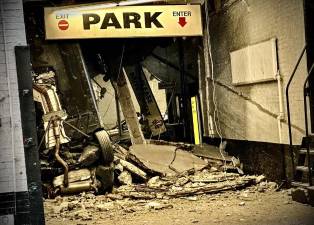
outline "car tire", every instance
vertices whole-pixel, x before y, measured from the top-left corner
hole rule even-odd
[[[105,130],[101,130],[96,132],[95,131],[95,135],[97,139],[100,146],[104,162],[106,164],[113,162],[114,158],[114,151],[110,138],[108,134]]]

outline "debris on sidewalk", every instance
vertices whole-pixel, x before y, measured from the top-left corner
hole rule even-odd
[[[242,173],[230,172],[226,172],[223,167],[216,167],[217,163],[212,163],[193,154],[193,145],[154,140],[144,144],[136,144],[131,146],[115,144],[111,146],[114,154],[113,162],[105,166],[101,163],[102,159],[102,152],[97,145],[90,144],[83,148],[81,153],[77,159],[77,168],[68,172],[68,178],[69,186],[65,188],[64,181],[64,175],[59,175],[53,179],[53,183],[54,193],[71,194],[87,191],[94,191],[95,194],[108,192],[111,193],[110,199],[122,199],[126,198],[133,199],[165,199],[183,197],[188,197],[205,194],[223,192],[221,191],[240,189],[252,184],[261,183],[265,180],[263,176],[243,176]],[[264,189],[265,187],[260,185],[258,189]],[[114,188],[111,194],[112,186]]]
[[[96,195],[90,192],[86,192],[76,195],[57,197],[54,199],[49,199],[45,200],[45,205],[48,210],[47,213],[51,217],[57,217],[66,218],[70,220],[92,220],[92,215],[97,212],[108,212],[108,216],[113,213],[114,214],[121,210],[125,213],[130,213],[147,211],[164,210],[174,208],[177,200],[181,199],[189,201],[197,201],[204,199],[205,195],[211,195],[211,199],[215,199],[219,196],[237,195],[239,200],[238,207],[243,207],[252,195],[258,193],[256,188],[259,184],[260,180],[257,176],[242,176],[232,173],[217,172],[210,174],[213,182],[205,183],[196,179],[199,177],[206,177],[209,172],[205,169],[194,174],[186,175],[179,177],[166,177],[154,176],[144,183],[134,183],[115,187],[112,192],[102,195]]]
[[[93,212],[108,212],[113,213],[119,210],[129,213],[170,209],[174,207],[173,201],[177,199],[183,199],[189,201],[197,201],[206,195],[220,194],[229,191],[230,193],[239,195],[239,206],[244,206],[249,199],[252,191],[259,194],[259,189],[264,189],[262,191],[275,190],[276,184],[272,182],[267,182],[264,176],[243,175],[234,170],[236,172],[227,172],[221,168],[217,169],[209,162],[196,156],[190,151],[193,147],[182,144],[177,146],[163,141],[159,145],[158,142],[141,145],[133,145],[128,148],[127,146],[115,144],[113,147],[115,155],[113,162],[114,166],[105,166],[99,165],[95,168],[75,170],[69,172],[69,179],[70,183],[90,182],[89,184],[101,190],[107,184],[113,186],[112,190],[97,196],[98,192],[85,189],[82,194],[58,197],[53,200],[46,200],[48,204],[53,204],[58,205],[50,212],[51,216],[58,216],[72,220],[92,220]],[[54,186],[60,188],[63,184],[63,180],[62,175],[54,179]],[[96,148],[93,148],[91,152],[96,152]],[[87,148],[82,152],[86,155]],[[114,169],[114,173],[109,172]],[[243,193],[240,191],[246,189]],[[62,193],[71,193],[63,191]]]
[[[162,209],[173,208],[173,205],[169,204],[162,203],[156,202],[150,202],[146,204],[145,207],[149,209],[160,210]]]

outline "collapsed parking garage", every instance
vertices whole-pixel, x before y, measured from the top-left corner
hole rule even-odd
[[[312,174],[313,166],[313,72],[313,4],[310,0],[276,1],[238,0],[135,0],[113,1],[53,0],[0,0],[1,13],[0,34],[0,136],[0,224],[217,224],[313,224],[314,192]]]

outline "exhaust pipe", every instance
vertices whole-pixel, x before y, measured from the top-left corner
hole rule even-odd
[[[64,180],[63,182],[65,187],[68,187],[69,182],[68,179],[68,173],[69,171],[67,163],[61,158],[59,154],[60,148],[60,122],[59,118],[55,118],[53,122],[54,126],[54,128],[53,129],[56,143],[55,150],[55,157],[58,162],[63,166],[64,170]]]

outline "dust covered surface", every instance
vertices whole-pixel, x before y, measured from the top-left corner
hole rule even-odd
[[[134,199],[128,198],[123,198],[119,193],[95,196],[93,193],[82,193],[76,196],[57,197],[56,199],[48,199],[44,202],[47,225],[76,225],[107,224],[126,224],[130,225],[141,224],[168,225],[179,224],[244,224],[299,224],[310,225],[314,224],[314,207],[302,204],[292,201],[291,196],[291,190],[284,190],[276,192],[274,183],[270,182],[262,182],[262,183],[239,190],[228,191],[214,194],[206,194],[175,198]]]

